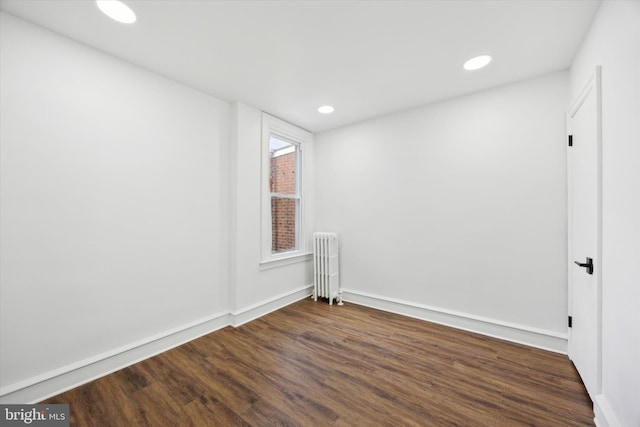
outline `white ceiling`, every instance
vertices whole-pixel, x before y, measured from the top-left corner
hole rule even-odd
[[[239,101],[264,110],[312,131],[317,132],[412,107],[568,68],[600,4],[600,0],[445,0],[401,1],[277,0],[273,1],[171,0],[125,0],[137,14],[139,20],[133,25],[119,24],[102,15],[92,0],[1,0],[0,6],[5,11],[229,102]],[[462,63],[469,57],[489,52],[495,59],[487,68],[472,72],[462,70]],[[332,104],[337,110],[331,115],[318,114],[317,106]]]

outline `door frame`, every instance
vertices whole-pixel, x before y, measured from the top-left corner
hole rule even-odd
[[[596,252],[594,256],[594,278],[597,296],[596,318],[596,344],[597,352],[596,357],[595,390],[587,390],[592,400],[595,401],[595,396],[601,393],[602,387],[602,261],[602,105],[601,66],[596,66],[594,71],[576,97],[571,103],[567,111],[566,121],[567,125],[567,135],[573,135],[571,121],[592,90],[595,94],[596,110],[596,176],[597,184],[596,203],[597,207],[596,218]],[[571,153],[572,147],[567,145],[568,224],[568,315],[572,316],[574,258],[573,257],[573,159]],[[572,328],[568,327],[568,353],[570,360],[572,357]]]

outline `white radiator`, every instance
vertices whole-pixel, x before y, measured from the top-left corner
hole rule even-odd
[[[338,305],[343,305],[339,280],[339,242],[337,233],[317,232],[313,234],[314,272],[314,285],[313,298],[316,302],[319,297],[328,299],[331,306],[333,303],[333,299],[337,299]]]

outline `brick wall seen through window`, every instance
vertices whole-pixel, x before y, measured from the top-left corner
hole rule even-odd
[[[296,233],[298,228],[296,222],[298,217],[297,212],[299,204],[297,169],[298,158],[296,145],[278,141],[271,146],[276,148],[271,150],[270,171],[271,211],[272,235],[272,253],[296,250]]]

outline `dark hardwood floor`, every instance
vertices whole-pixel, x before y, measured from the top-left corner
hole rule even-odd
[[[593,413],[590,400],[572,364],[565,356],[347,303],[341,307],[304,300],[237,328],[228,327],[50,399],[45,403],[70,403],[71,425],[84,426],[385,426],[592,426]]]

